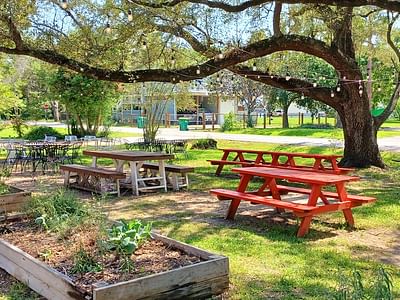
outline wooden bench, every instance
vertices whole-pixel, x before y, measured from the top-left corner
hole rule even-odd
[[[104,193],[114,194],[115,193],[120,197],[120,180],[126,178],[126,175],[124,173],[111,170],[94,167],[90,167],[81,165],[69,164],[71,165],[61,165],[60,170],[64,172],[64,187],[71,187],[103,194]],[[77,180],[72,183],[70,181],[71,178],[75,178]],[[113,185],[115,181],[115,189],[110,189]],[[71,173],[76,174],[75,176],[71,176]]]
[[[165,169],[167,176],[167,180],[172,186],[173,190],[177,191],[181,188],[184,187],[189,188],[189,182],[188,173],[194,172],[194,168],[192,167],[176,165],[167,164],[166,166],[165,164]],[[153,163],[147,162],[142,165],[142,167],[146,170],[158,171],[159,167],[158,163]]]
[[[251,202],[253,204],[260,204],[277,208],[278,209],[286,209],[292,211],[296,215],[300,217],[311,215],[314,213],[324,213],[337,210],[351,208],[353,203],[350,201],[339,202],[328,206],[312,206],[290,202],[284,201],[270,197],[266,197],[243,192],[234,191],[225,189],[212,189],[209,193],[216,195],[219,200],[230,200],[235,199],[247,201]]]
[[[377,198],[367,196],[355,195],[347,195],[347,199],[353,203],[352,207],[357,206],[359,206],[363,204],[375,202]],[[311,193],[311,189],[304,188],[298,187],[287,186],[281,185],[277,185],[279,192],[283,191],[284,192],[293,192],[301,194],[305,194],[309,195]],[[325,197],[330,198],[339,199],[339,197],[338,193],[333,192],[323,191],[322,193]]]

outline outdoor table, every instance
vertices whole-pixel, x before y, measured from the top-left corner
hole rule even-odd
[[[346,174],[354,169],[338,167],[337,159],[342,157],[341,155],[325,154],[297,153],[274,151],[253,150],[235,149],[221,149],[223,153],[221,160],[208,160],[214,165],[218,165],[215,175],[219,176],[222,170],[225,165],[242,165],[243,167],[258,166],[267,166],[309,170],[312,171],[328,172],[336,174]],[[312,166],[301,165],[296,162],[296,158],[304,158],[312,160]],[[256,157],[252,159],[249,159],[244,156],[250,154]],[[234,154],[233,159],[229,159],[230,153]],[[326,162],[329,166],[324,166],[322,162]],[[281,159],[285,160],[282,163]]]
[[[83,155],[92,156],[92,167],[97,167],[97,158],[108,158],[113,160],[117,172],[123,172],[123,165],[128,162],[131,170],[131,176],[130,181],[133,194],[139,196],[139,191],[149,189],[162,188],[167,192],[167,183],[165,169],[165,161],[175,158],[174,156],[169,154],[155,152],[133,151],[105,151],[83,150]],[[145,161],[150,161],[148,160],[158,161],[159,169],[159,176],[142,178],[140,176],[139,171]],[[147,187],[144,183],[149,180],[160,180],[160,185]]]
[[[355,225],[351,209],[356,206],[375,201],[375,198],[355,195],[348,195],[345,186],[347,182],[355,181],[359,180],[359,177],[325,173],[318,173],[306,171],[277,168],[251,167],[245,167],[243,168],[236,168],[232,171],[239,173],[241,177],[239,185],[236,191],[232,191],[223,189],[217,189],[211,190],[211,193],[217,195],[220,200],[231,200],[226,219],[233,219],[235,215],[241,200],[250,201],[250,202],[275,207],[279,210],[286,209],[293,211],[293,213],[302,219],[297,235],[299,237],[304,236],[308,231],[313,216],[332,211],[337,211],[342,210],[347,223],[351,226]],[[309,195],[307,204],[299,204],[281,200],[281,192],[292,192]],[[264,182],[256,192],[246,192],[250,180],[255,176],[263,178]],[[277,179],[309,185],[310,189],[276,184]],[[327,186],[334,186],[337,192],[328,192],[322,190]],[[322,202],[321,205],[317,205],[320,198]]]

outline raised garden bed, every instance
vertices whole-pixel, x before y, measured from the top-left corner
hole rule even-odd
[[[69,273],[71,262],[64,252],[74,251],[74,238],[71,237],[70,249],[63,248],[51,239],[46,238],[47,233],[42,231],[36,232],[26,225],[27,220],[19,222],[12,221],[1,227],[0,238],[0,267],[41,295],[49,299],[185,299],[202,299],[223,293],[228,287],[229,283],[228,272],[228,259],[154,233],[152,233],[152,238],[136,251],[134,265],[136,271],[131,274],[122,274],[118,267],[114,266],[112,260],[106,263],[108,269],[100,272],[90,272],[81,276],[75,276]],[[52,249],[54,257],[45,263],[43,253],[47,249]],[[89,244],[91,243],[89,236],[84,236],[84,241]],[[82,237],[82,232],[77,235]]]
[[[20,189],[13,186],[7,186],[7,193],[1,194],[0,197],[0,215],[2,214],[6,214],[10,212],[19,211],[21,211],[26,203],[30,199],[31,193]]]

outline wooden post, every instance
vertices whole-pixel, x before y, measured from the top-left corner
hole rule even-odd
[[[319,115],[318,113],[317,118],[318,125],[320,125],[320,113]]]
[[[212,113],[212,131],[214,131],[215,127],[215,113]]]
[[[299,111],[298,118],[298,125],[301,125],[301,114]]]
[[[266,129],[266,114],[264,111],[263,120],[263,128]]]
[[[271,125],[272,124],[272,120],[271,113],[269,113],[268,116],[268,124]]]
[[[202,127],[204,131],[206,128],[206,124],[205,113],[203,110],[202,117]]]
[[[243,129],[247,128],[246,127],[246,116],[244,112],[243,114]]]
[[[170,127],[170,113],[167,112],[166,115],[165,119],[166,121],[165,127],[168,128]]]
[[[304,113],[301,113],[301,124],[299,125],[303,125],[304,123]]]
[[[328,117],[325,113],[325,123],[327,126],[328,122]]]

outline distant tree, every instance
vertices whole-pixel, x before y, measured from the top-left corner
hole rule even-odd
[[[52,93],[52,97],[57,98],[65,107],[70,116],[76,121],[79,129],[79,134],[84,135],[94,135],[98,132],[99,128],[111,113],[111,109],[118,99],[119,94],[116,84],[110,82],[102,81],[87,77],[83,75],[66,71],[60,68],[49,80],[49,88]]]

